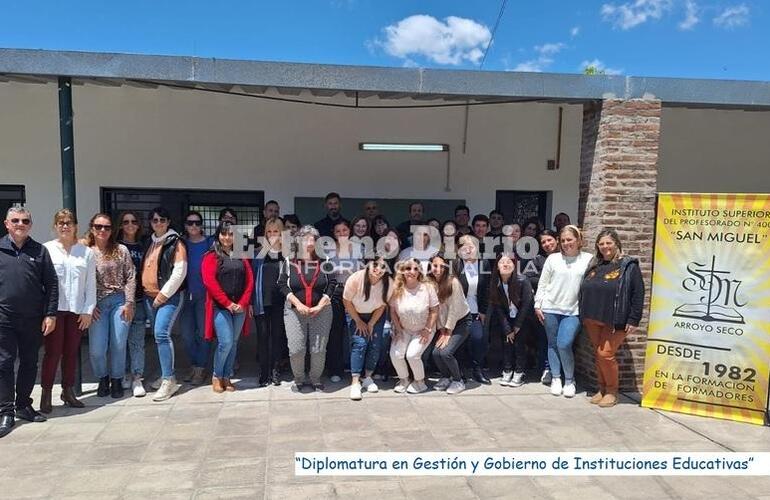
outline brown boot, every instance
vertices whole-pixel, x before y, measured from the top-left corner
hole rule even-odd
[[[221,393],[225,391],[225,388],[223,384],[223,379],[220,379],[215,376],[212,376],[212,388],[215,393]]]
[[[230,379],[223,379],[223,384],[226,391],[231,392],[235,392],[236,388],[233,384]]]
[[[83,408],[86,406],[81,401],[76,398],[74,391],[71,387],[67,387],[62,389],[61,400],[64,402],[65,406],[69,406],[73,408]]]
[[[617,403],[617,395],[612,393],[606,393],[598,404],[599,407],[606,408],[615,406]]]
[[[52,412],[52,393],[51,389],[42,389],[41,399],[40,406],[40,412],[43,413],[48,414]]]

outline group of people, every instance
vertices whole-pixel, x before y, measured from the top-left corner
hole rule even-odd
[[[427,390],[431,368],[440,375],[432,387],[455,395],[465,390],[466,372],[478,383],[491,384],[485,368],[493,339],[499,338],[503,386],[521,387],[532,364],[553,395],[575,396],[573,342],[582,325],[594,345],[599,389],[590,401],[604,408],[617,403],[618,369],[614,355],[626,336],[637,328],[642,315],[644,287],[637,260],[624,254],[616,231],[602,230],[592,253],[584,252],[581,232],[564,213],[554,217],[555,230],[543,229],[537,219],[506,225],[499,210],[473,216],[465,205],[457,206],[453,220],[426,219],[421,202],[409,205],[409,219],[394,227],[378,211],[376,202],[367,202],[361,215],[349,221],[342,214],[341,196],[333,192],[325,197],[326,216],[312,225],[303,225],[295,215],[281,216],[277,201],[266,203],[261,224],[252,230],[258,258],[245,258],[236,244],[237,213],[232,209],[222,209],[214,235],[203,234],[204,217],[194,210],[185,214],[183,235],[173,230],[170,212],[159,206],[147,214],[151,233],[144,237],[141,214],[126,210],[115,219],[104,213],[93,215],[84,234],[79,234],[77,216],[67,208],[53,214],[54,239],[41,245],[29,236],[33,218],[26,208],[11,207],[4,220],[8,235],[0,239],[0,438],[12,430],[16,418],[41,422],[52,409],[52,388],[60,366],[63,404],[82,408],[73,388],[81,336],[87,330],[91,370],[98,380],[97,397],[122,398],[126,390],[140,398],[151,388],[155,402],[167,400],[178,391],[172,330],[178,319],[191,370],[181,379],[194,385],[210,384],[215,393],[235,390],[239,338],[249,334],[252,317],[257,328],[258,385],[280,385],[282,368],[291,368],[293,392],[324,391],[323,373],[339,383],[348,367],[351,376],[350,399],[360,400],[364,392],[378,392],[377,382],[396,374],[396,393],[418,394]],[[145,387],[145,327],[153,330],[161,376]],[[42,393],[39,411],[33,409],[31,395],[37,372],[39,344],[45,344],[41,374]],[[529,236],[536,251],[517,252],[517,243]],[[417,229],[431,226],[441,238],[438,243]],[[365,238],[375,243],[379,253],[362,252]],[[333,237],[332,248],[318,243]]]

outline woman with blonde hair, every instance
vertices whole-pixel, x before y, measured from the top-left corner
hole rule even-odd
[[[283,258],[282,235],[285,228],[281,219],[276,217],[267,220],[264,225],[264,234],[262,242],[257,244],[258,258],[253,260],[253,271],[255,282],[253,305],[257,328],[257,350],[259,366],[259,386],[264,387],[270,384],[280,385],[280,373],[278,365],[287,347],[287,343],[283,320],[284,306],[285,301],[277,284]]]
[[[591,254],[581,251],[582,243],[582,235],[580,229],[573,225],[566,225],[559,234],[561,251],[549,255],[544,263],[535,298],[535,313],[539,321],[544,325],[548,343],[548,359],[552,377],[550,393],[555,396],[563,395],[568,398],[575,397],[573,342],[580,328],[578,297],[583,276],[592,258]],[[562,384],[562,369],[564,377],[564,384]]]
[[[399,377],[399,381],[394,390],[398,393],[408,392],[414,394],[426,391],[425,372],[421,356],[432,340],[435,330],[438,314],[439,302],[435,287],[425,279],[420,261],[415,258],[409,258],[398,263],[393,295],[390,301],[390,311],[393,330],[390,357]],[[414,379],[410,384],[409,368],[411,368]]]
[[[56,324],[54,331],[44,337],[45,350],[41,370],[41,382],[42,390],[40,412],[49,414],[52,410],[52,390],[56,373],[60,363],[62,374],[61,382],[62,388],[61,399],[67,406],[81,408],[85,405],[77,399],[73,390],[74,385],[82,332],[90,327],[94,310],[96,306],[96,264],[93,251],[77,241],[77,218],[70,209],[63,209],[56,212],[53,223],[57,238],[44,244],[50,255],[57,275],[59,286],[58,308]]]
[[[119,398],[123,397],[123,388],[122,384],[125,371],[127,341],[130,325],[133,319],[135,308],[136,271],[128,249],[115,241],[111,216],[99,213],[90,220],[87,241],[95,256],[97,303],[89,334],[89,348],[93,374],[99,378],[97,396]]]
[[[615,354],[627,335],[635,333],[642,318],[644,295],[644,284],[640,270],[638,259],[624,255],[618,234],[614,230],[606,229],[598,234],[595,246],[596,252],[587,269],[580,290],[580,314],[583,325],[594,347],[598,390],[589,401],[601,407],[612,407],[617,403],[618,383],[618,366]]]

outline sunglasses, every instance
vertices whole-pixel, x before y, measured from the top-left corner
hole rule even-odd
[[[164,224],[168,222],[168,218],[164,217],[158,217],[160,218],[155,218],[151,219],[152,224],[153,223],[157,223]]]
[[[198,220],[186,220],[185,223],[186,226],[202,226],[202,221]]]
[[[388,267],[386,263],[373,263],[372,266],[373,269],[387,269],[387,267]]]
[[[99,231],[111,231],[113,226],[109,225],[97,224],[93,224],[92,226],[94,230]]]
[[[62,227],[67,227],[74,226],[74,222],[70,221],[58,221],[56,224],[57,226]]]
[[[21,218],[13,218],[9,221],[13,224],[30,225],[31,223],[31,219],[27,218],[19,219]]]
[[[138,225],[138,221],[135,219],[125,219],[120,223],[124,226],[131,225]]]
[[[413,271],[420,271],[420,268],[418,267],[406,267],[402,268],[403,273],[404,272]]]

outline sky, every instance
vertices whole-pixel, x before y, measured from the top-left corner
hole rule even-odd
[[[770,0],[508,0],[500,18],[502,0],[388,0],[176,1],[154,0],[109,1],[5,0],[0,18],[0,47],[195,56],[234,59],[403,67],[579,73],[588,65],[610,74],[770,81]]]

